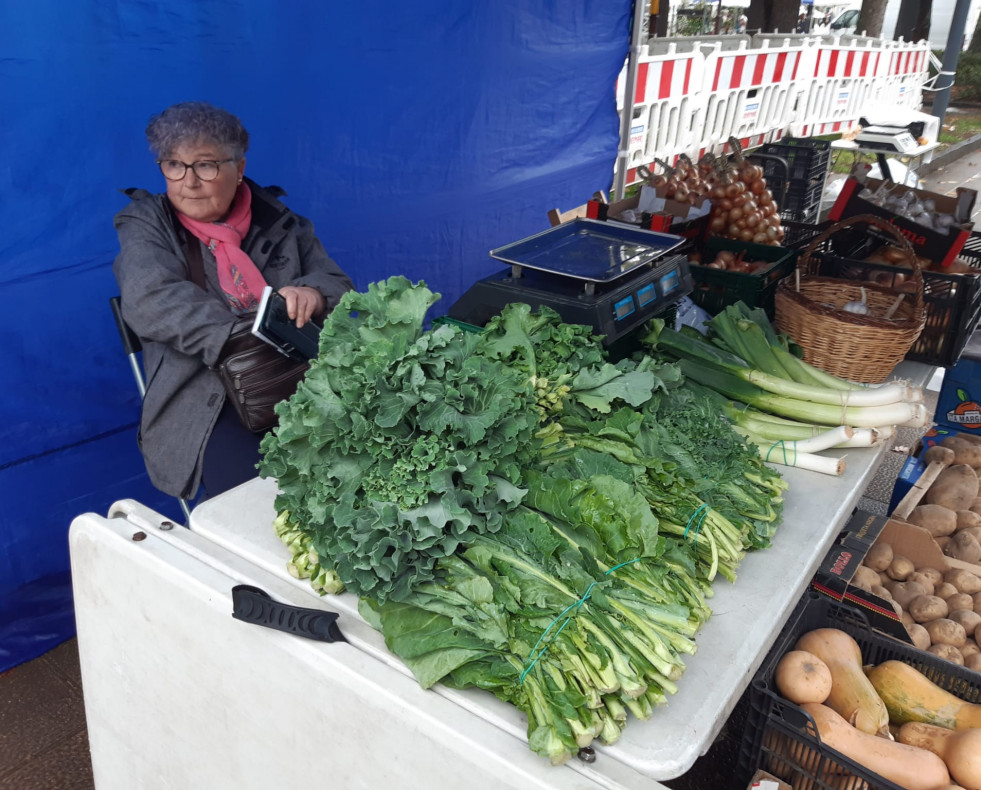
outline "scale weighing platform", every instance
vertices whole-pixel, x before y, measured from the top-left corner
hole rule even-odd
[[[913,136],[907,128],[877,125],[872,125],[864,127],[855,138],[855,142],[859,147],[903,154],[908,153],[918,148],[920,144]]]
[[[565,322],[591,326],[596,334],[604,335],[604,345],[611,345],[692,291],[693,283],[685,256],[670,253],[686,241],[682,237],[635,228],[629,225],[577,218],[527,238],[492,250],[491,257],[511,265],[508,269],[476,282],[449,309],[448,317],[482,327],[508,304],[518,302],[527,303],[534,311],[543,305],[553,308]]]

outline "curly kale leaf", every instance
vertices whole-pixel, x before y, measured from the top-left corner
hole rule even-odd
[[[537,422],[524,374],[479,351],[479,338],[446,324],[425,332],[422,327],[426,311],[439,298],[420,283],[414,285],[401,276],[371,285],[366,293],[348,292],[328,318],[321,336],[320,353],[292,398],[276,407],[280,426],[262,441],[261,473],[278,479],[277,511],[289,510],[294,520],[306,528],[319,555],[330,558],[343,582],[353,592],[383,600],[404,598],[413,585],[433,580],[435,562],[471,542],[474,536],[499,530],[504,513],[517,506],[523,494],[521,472],[533,442]]]

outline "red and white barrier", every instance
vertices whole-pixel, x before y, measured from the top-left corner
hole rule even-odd
[[[920,109],[922,88],[929,78],[929,44],[872,39],[858,36],[771,35],[652,39],[646,53],[639,58],[634,95],[628,106],[624,106],[625,70],[618,81],[618,108],[632,116],[626,185],[638,182],[637,168],[659,159],[673,163],[682,152],[695,159],[710,151],[716,154],[727,149],[729,138],[737,138],[745,149],[781,139],[784,135],[813,136],[843,132],[876,106]]]

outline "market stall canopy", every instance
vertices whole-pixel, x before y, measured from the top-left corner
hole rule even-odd
[[[276,4],[254,0],[180,0],[160,5],[86,0],[53,8],[49,3],[11,5],[0,30],[4,149],[11,153],[1,171],[0,210],[5,219],[0,251],[5,297],[2,352],[6,381],[4,442],[0,443],[0,485],[6,494],[0,541],[0,671],[63,640],[66,628],[11,627],[31,609],[31,583],[67,572],[67,525],[81,511],[104,512],[115,499],[133,497],[178,517],[175,503],[150,489],[136,445],[138,397],[122,354],[107,300],[117,292],[110,265],[118,249],[111,218],[127,201],[119,189],[136,186],[159,191],[164,187],[142,135],[149,116],[178,101],[205,99],[240,114],[252,137],[247,173],[258,182],[285,187],[288,204],[313,220],[324,245],[360,287],[397,273],[424,280],[444,297],[434,310],[443,312],[472,282],[496,268],[487,251],[548,227],[548,209],[575,204],[610,184],[619,138],[614,86],[629,45],[630,0],[533,4],[512,0],[491,4],[430,0],[410,4],[337,2]],[[62,594],[60,611],[70,613],[70,603]]]

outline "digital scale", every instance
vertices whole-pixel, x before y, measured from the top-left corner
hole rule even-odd
[[[632,226],[587,219],[575,219],[519,241],[491,250],[491,258],[510,264],[510,268],[476,282],[449,308],[449,318],[482,327],[508,304],[519,302],[529,304],[534,311],[544,305],[554,309],[565,322],[591,326],[607,346],[612,345],[692,291],[693,283],[685,256],[671,253],[686,240],[679,236],[639,229]]]
[[[879,125],[870,125],[863,128],[854,139],[855,144],[862,148],[879,150],[900,153],[907,153],[919,147],[919,143],[906,127],[899,127]]]

